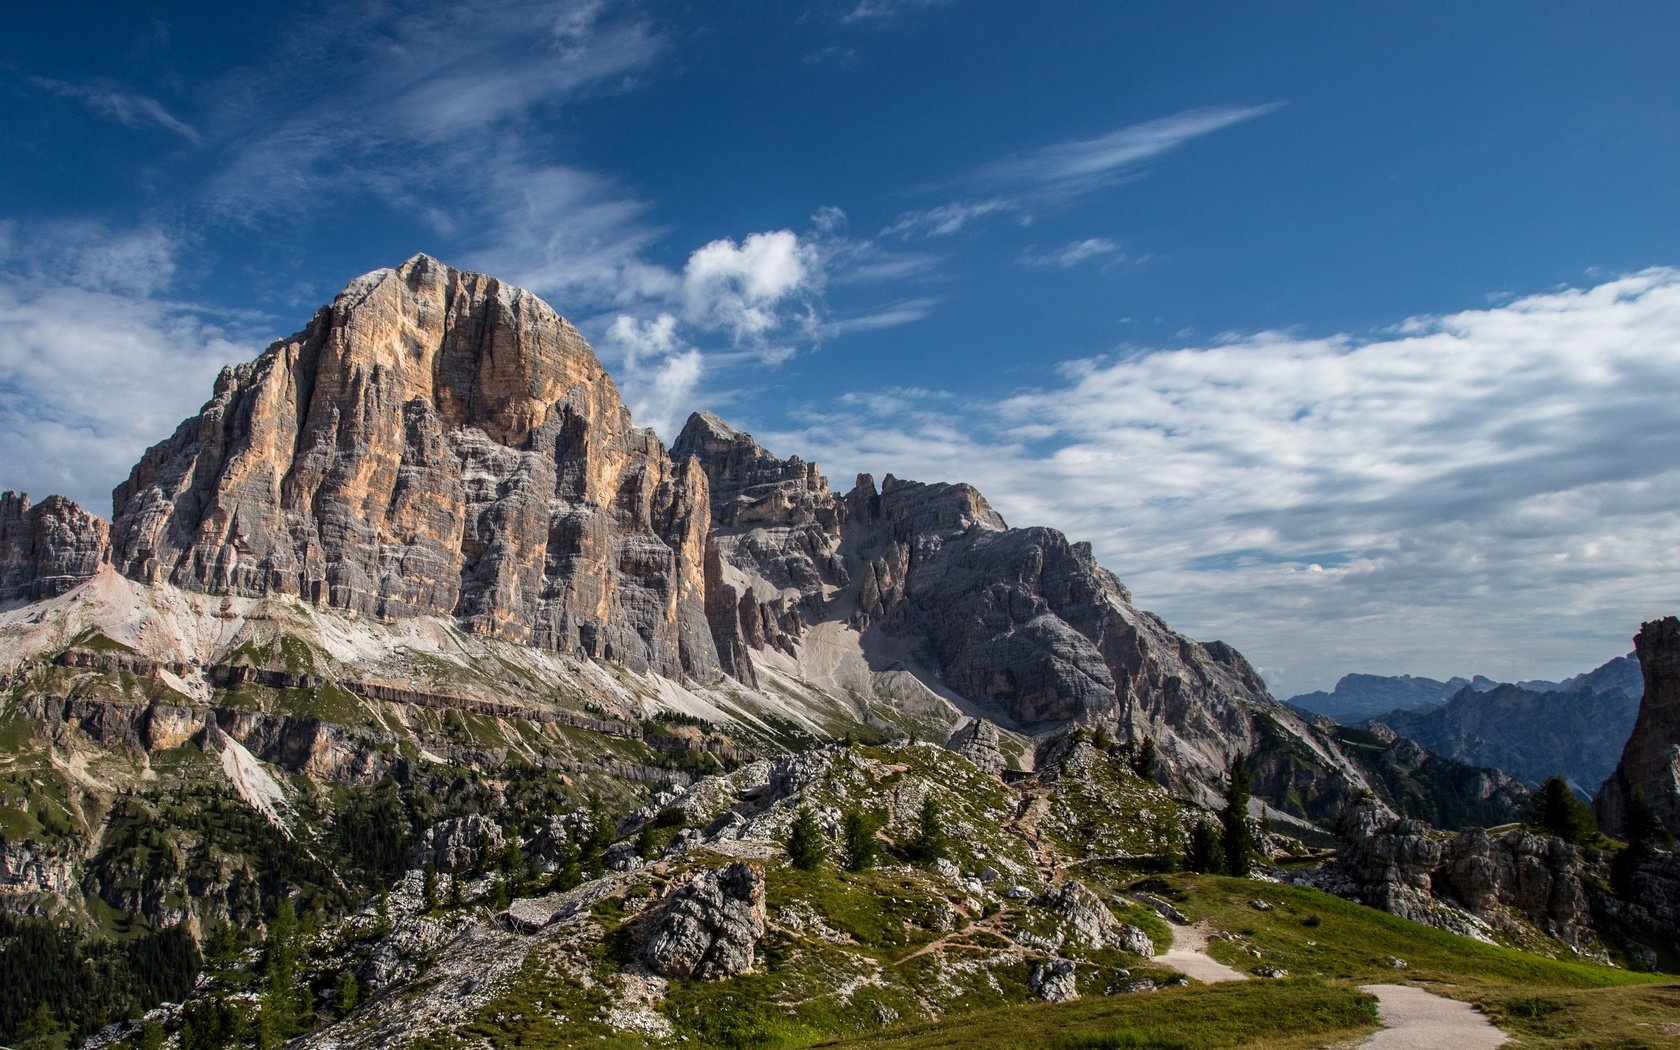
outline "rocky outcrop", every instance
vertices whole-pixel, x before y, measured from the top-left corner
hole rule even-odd
[[[136,579],[225,594],[289,594],[330,607],[378,617],[450,616],[470,631],[674,674],[709,675],[716,665],[704,615],[704,564],[710,505],[703,471],[672,462],[651,430],[635,428],[611,380],[577,330],[531,293],[418,256],[396,269],[376,271],[354,281],[299,334],[274,345],[253,362],[224,370],[204,410],[147,453],[114,495],[113,562]]]
[[[0,909],[31,915],[49,915],[61,910],[80,896],[76,868],[72,861],[32,842],[14,843],[0,840]]]
[[[779,459],[712,413],[696,413],[690,417],[671,450],[675,462],[697,462],[708,478],[712,527],[708,542],[706,569],[706,613],[722,667],[739,681],[755,681],[751,651],[773,648],[789,651],[806,626],[822,619],[825,600],[849,581],[839,550],[844,507],[815,465],[794,457]]]
[[[1524,923],[1582,951],[1597,953],[1589,899],[1582,878],[1584,860],[1576,849],[1560,839],[1516,829],[1496,836],[1476,827],[1449,838],[1440,837],[1419,821],[1387,818],[1377,806],[1368,803],[1351,809],[1341,828],[1343,843],[1336,862],[1317,879],[1326,889],[1411,920],[1474,936],[1484,936],[1487,928],[1519,931]]]
[[[1614,772],[1607,778],[1594,802],[1594,811],[1603,830],[1613,835],[1624,834],[1628,804],[1635,790],[1642,791],[1657,820],[1672,834],[1680,835],[1680,618],[1671,616],[1643,624],[1635,640],[1635,650],[1643,673],[1644,691],[1635,725]]]
[[[419,868],[431,861],[440,872],[451,874],[466,873],[481,870],[493,862],[504,848],[504,836],[501,828],[488,817],[473,814],[444,821],[426,830],[414,849],[410,868]]]
[[[983,772],[995,776],[1000,776],[1007,767],[1007,762],[1001,750],[1001,739],[996,725],[985,719],[971,719],[957,729],[946,742],[946,747],[965,758]]]
[[[30,602],[60,595],[95,575],[109,555],[109,525],[64,496],[52,495],[32,506],[27,495],[8,491],[0,494],[0,602]]]
[[[644,948],[642,958],[655,973],[668,977],[704,980],[722,980],[754,969],[756,948],[766,931],[765,885],[762,868],[747,862],[737,862],[701,873],[670,898]]]
[[[1048,890],[1035,903],[1057,912],[1062,920],[1062,943],[1093,950],[1112,948],[1149,958],[1155,955],[1154,946],[1145,932],[1137,927],[1119,922],[1102,898],[1077,880],[1070,880]]]
[[[1074,961],[1067,959],[1054,958],[1041,961],[1034,966],[1029,978],[1029,989],[1040,998],[1051,1003],[1071,1001],[1079,998]]]

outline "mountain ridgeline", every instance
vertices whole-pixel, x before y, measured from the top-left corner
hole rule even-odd
[[[934,709],[949,728],[971,714],[1028,736],[1070,725],[1102,726],[1123,741],[1155,740],[1165,768],[1213,793],[1233,751],[1268,756],[1267,739],[1294,740],[1295,761],[1256,776],[1283,797],[1329,800],[1293,810],[1314,818],[1371,784],[1333,742],[1269,696],[1254,669],[1229,645],[1191,641],[1133,605],[1127,590],[1081,545],[1048,528],[1011,529],[971,486],[860,477],[850,493],[834,494],[814,464],[776,457],[713,415],[695,414],[669,451],[651,430],[635,427],[610,377],[579,333],[535,295],[421,256],[355,280],[301,332],[219,376],[210,402],[144,456],[116,491],[108,541],[103,523],[56,496],[30,511],[10,500],[3,568],[7,593],[26,598],[58,592],[106,564],[133,583],[215,595],[284,600],[391,625],[432,618],[479,637],[596,660],[704,687],[728,679],[756,689],[762,664],[778,661],[831,695]]]
[[[1531,786],[1561,775],[1580,796],[1591,797],[1613,769],[1633,728],[1643,688],[1639,662],[1630,654],[1609,661],[1590,671],[1558,681],[1533,680],[1503,684],[1478,675],[1471,679],[1456,677],[1445,682],[1411,676],[1346,675],[1331,693],[1305,694],[1290,698],[1291,705],[1328,714],[1347,725],[1361,724],[1410,738],[1436,754],[1472,766],[1497,768]]]
[[[482,1039],[502,1045],[673,1037],[700,1045],[769,1045],[796,1024],[804,1042],[1001,1005],[1179,987],[1181,975],[1151,961],[1195,875],[1134,891],[1206,847],[1200,867],[1235,872],[1357,832],[1351,861],[1319,873],[1327,887],[1453,928],[1460,923],[1608,960],[1586,899],[1609,861],[1522,831],[1491,838],[1476,829],[1521,819],[1529,793],[1507,774],[1442,758],[1384,727],[1341,727],[1279,703],[1236,649],[1188,639],[1145,610],[1084,545],[1048,527],[1011,528],[972,486],[863,476],[838,493],[814,463],[774,454],[712,413],[693,414],[670,447],[633,419],[580,333],[533,294],[422,256],[354,280],[300,332],[221,374],[205,407],[144,455],[115,493],[110,523],[59,497],[0,496],[0,969],[0,1036],[138,1045],[384,1047]],[[1616,878],[1642,887],[1639,923],[1606,896],[1603,930],[1679,928],[1680,873],[1652,849]],[[1613,825],[1639,790],[1669,819],[1663,748],[1630,746],[1600,810]],[[1655,633],[1641,639],[1649,708],[1674,677]],[[1288,890],[1291,944],[1330,897]],[[1248,883],[1225,887],[1242,926],[1260,921]],[[1332,922],[1294,965],[1319,972]],[[1462,832],[1447,851],[1417,819]],[[1436,909],[1433,885],[1475,898]],[[133,1009],[185,998],[94,1034]],[[1674,728],[1661,702],[1640,723]]]

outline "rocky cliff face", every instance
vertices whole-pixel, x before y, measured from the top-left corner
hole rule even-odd
[[[1671,834],[1680,834],[1680,618],[1671,616],[1644,624],[1635,639],[1635,649],[1644,677],[1644,693],[1632,733],[1628,738],[1615,771],[1605,781],[1593,805],[1602,829],[1615,836],[1624,832],[1628,803],[1635,790],[1642,791],[1656,817]]]
[[[273,345],[255,361],[225,370],[204,410],[147,453],[116,492],[108,558],[128,580],[238,599],[294,596],[316,609],[398,624],[436,616],[489,639],[590,657],[705,685],[724,673],[753,688],[766,668],[822,691],[821,702],[861,707],[882,702],[953,727],[965,716],[987,716],[1009,734],[1053,732],[1071,723],[1104,726],[1122,742],[1154,737],[1165,768],[1211,791],[1234,753],[1288,745],[1288,769],[1324,772],[1289,788],[1339,799],[1370,785],[1336,745],[1270,698],[1254,669],[1230,646],[1188,640],[1145,611],[1083,545],[1050,528],[1011,528],[972,486],[860,477],[850,493],[836,494],[814,464],[774,455],[712,414],[695,414],[668,453],[651,431],[634,427],[613,383],[579,333],[532,294],[420,256],[355,280],[300,333]],[[1,555],[11,587],[26,598],[66,586],[97,565],[105,550],[101,523],[58,499],[33,510],[7,503],[12,540]]]
[[[873,671],[909,671],[943,694],[1018,731],[1039,732],[1073,722],[1107,725],[1123,739],[1155,738],[1167,763],[1205,782],[1215,781],[1236,749],[1253,752],[1278,733],[1295,740],[1318,768],[1333,767],[1329,795],[1366,785],[1342,755],[1269,697],[1256,671],[1230,646],[1186,640],[1153,615],[1133,608],[1127,589],[1095,560],[1091,547],[1048,528],[1011,528],[972,486],[860,477],[850,493],[836,496],[812,463],[777,457],[713,415],[695,414],[673,447],[673,458],[697,461],[709,478],[713,527],[707,567],[707,613],[723,665],[734,676],[751,681],[754,652],[776,648],[793,654],[799,640],[824,623],[852,631]]]
[[[30,602],[62,594],[92,577],[108,556],[109,528],[105,521],[62,496],[52,495],[32,507],[26,495],[7,491],[0,494],[0,602]]]
[[[1405,918],[1485,940],[1490,929],[1521,934],[1525,923],[1587,954],[1600,955],[1589,898],[1581,877],[1585,869],[1578,851],[1563,840],[1518,829],[1494,836],[1479,828],[1469,828],[1448,839],[1433,835],[1427,825],[1414,820],[1389,818],[1369,803],[1352,809],[1342,823],[1343,845],[1336,862],[1328,870],[1308,878],[1327,889]]]
[[[304,331],[269,348],[257,361],[224,371],[203,411],[146,454],[114,495],[113,561],[133,579],[226,594],[290,594],[329,607],[377,617],[452,616],[466,629],[540,647],[573,651],[669,674],[710,674],[715,664],[704,616],[704,557],[710,510],[703,473],[670,460],[652,431],[636,428],[593,352],[574,328],[528,292],[418,256],[396,269],[376,271],[351,283]]]

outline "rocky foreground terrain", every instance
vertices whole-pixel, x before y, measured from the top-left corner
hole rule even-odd
[[[1168,936],[1159,901],[1132,883],[1183,861],[1192,829],[1220,807],[1271,862],[1308,861],[1343,837],[1352,843],[1321,884],[1394,911],[1558,954],[1646,963],[1665,957],[1663,914],[1613,912],[1599,857],[1523,833],[1459,830],[1505,824],[1526,812],[1528,792],[1509,776],[1439,758],[1404,737],[1310,721],[1271,697],[1254,669],[1229,645],[1188,640],[1142,609],[1085,546],[1049,528],[1011,528],[971,486],[861,477],[841,495],[810,462],[777,456],[712,414],[695,414],[670,448],[634,422],[579,333],[530,293],[420,257],[355,280],[301,332],[221,375],[205,408],[145,455],[116,493],[110,523],[61,498],[0,497],[0,990],[0,1033],[89,1036],[115,1017],[153,1012],[101,1038],[147,1045],[167,1036],[179,1045],[536,1045],[589,1039],[737,1041],[785,1030],[795,1042],[1005,1004],[1135,992],[1177,979],[1149,961]],[[815,866],[790,863],[796,822],[821,845]],[[1233,816],[1225,800],[1233,769],[1245,774],[1254,797]],[[1628,784],[1653,782],[1659,761],[1634,748]],[[1659,849],[1633,874],[1667,887]]]

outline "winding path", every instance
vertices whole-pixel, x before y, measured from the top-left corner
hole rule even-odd
[[[1485,1017],[1468,1004],[1445,998],[1412,986],[1388,984],[1362,986],[1361,990],[1377,996],[1379,1020],[1385,1027],[1361,1045],[1369,1050],[1436,1050],[1446,1046],[1456,1050],[1492,1050],[1506,1043],[1508,1037]]]
[[[1210,928],[1204,921],[1187,927],[1170,926],[1174,940],[1171,950],[1155,957],[1154,961],[1177,970],[1194,979],[1206,983],[1214,983],[1247,980],[1247,975],[1215,960],[1206,953]]]

